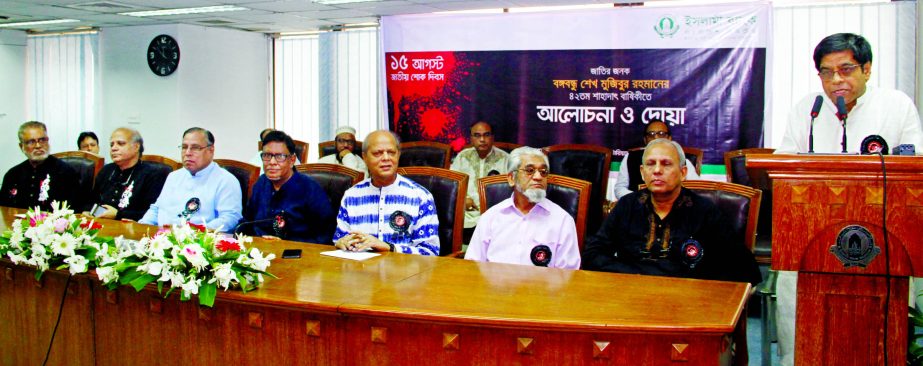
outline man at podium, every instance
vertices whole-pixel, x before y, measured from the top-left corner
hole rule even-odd
[[[914,145],[918,149],[923,147],[923,131],[917,110],[910,98],[900,91],[866,85],[872,71],[872,55],[870,43],[862,36],[849,33],[839,33],[825,37],[815,48],[813,58],[823,89],[823,93],[817,92],[809,94],[793,107],[789,114],[787,127],[781,145],[775,152],[785,154],[814,152],[818,153],[863,152],[862,145],[875,138],[882,139],[886,145],[893,147],[904,144]],[[777,283],[777,332],[783,365],[792,365],[794,360],[795,315],[797,272],[780,271]],[[842,146],[845,127],[846,145]],[[813,135],[810,129],[813,121]]]

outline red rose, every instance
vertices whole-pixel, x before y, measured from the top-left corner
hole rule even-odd
[[[206,231],[206,227],[203,225],[198,225],[191,222],[189,222],[188,225],[193,228],[200,232],[204,232]]]
[[[98,230],[102,228],[102,226],[99,222],[91,221],[85,221],[80,224],[81,229],[82,228],[88,230]]]
[[[238,251],[242,250],[239,243],[236,239],[230,237],[226,237],[219,240],[215,247],[222,252],[226,252],[231,250]]]

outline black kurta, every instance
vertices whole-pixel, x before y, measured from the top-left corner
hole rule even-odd
[[[71,208],[78,208],[82,206],[81,198],[86,197],[87,192],[81,192],[78,173],[66,163],[50,154],[41,164],[34,168],[28,160],[13,167],[5,174],[0,192],[0,205],[25,209],[39,206],[44,210],[50,209],[53,201],[66,201]],[[43,202],[39,201],[42,183],[48,178],[48,197]]]
[[[669,214],[661,220],[655,212],[651,200],[651,193],[646,189],[624,196],[609,215],[598,233],[588,238],[583,257],[583,269],[639,274],[759,283],[761,276],[753,255],[744,245],[742,233],[734,233],[721,211],[711,201],[683,187]]]
[[[135,166],[121,171],[115,163],[109,163],[102,168],[96,177],[92,199],[88,206],[95,204],[104,205],[110,205],[118,209],[117,219],[125,218],[137,221],[143,216],[150,206],[158,197],[162,189],[167,175],[144,161],[139,161]],[[132,187],[131,195],[127,200],[127,206],[119,207],[126,189]]]

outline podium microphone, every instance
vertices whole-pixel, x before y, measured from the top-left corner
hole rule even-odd
[[[847,111],[844,98],[842,96],[838,96],[836,100],[837,114],[836,112],[837,117],[841,122],[843,128],[841,145],[842,149],[842,153],[847,153],[847,144],[846,129],[847,115]]]
[[[809,146],[808,153],[814,153],[813,144],[813,126],[815,118],[818,116],[823,103],[823,98],[820,94],[815,98],[813,106],[810,113],[811,119],[809,134]]]

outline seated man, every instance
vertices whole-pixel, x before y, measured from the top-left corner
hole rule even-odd
[[[370,171],[370,177],[352,187],[345,192],[337,218],[337,227],[333,238],[337,248],[352,251],[388,251],[427,255],[438,255],[440,248],[438,232],[438,220],[433,196],[423,187],[411,180],[397,174],[400,151],[398,137],[389,131],[381,130],[369,133],[363,145],[363,154],[364,160]]]
[[[88,192],[80,192],[79,178],[77,172],[63,161],[49,154],[49,141],[46,127],[42,122],[30,121],[22,124],[18,130],[19,144],[20,149],[26,155],[27,160],[13,167],[5,174],[0,192],[0,205],[26,209],[38,206],[45,210],[50,209],[52,201],[67,201],[70,207],[81,207],[81,202],[76,202]]]
[[[529,147],[521,147],[514,150],[510,155],[507,175],[509,184],[514,187],[512,196],[488,209],[482,216],[481,222],[475,229],[464,259],[575,269],[579,269],[581,261],[574,219],[564,210],[546,198],[548,167],[548,158],[540,150]]]
[[[260,150],[247,162],[251,165],[260,167],[260,174],[265,174],[263,167],[263,162],[261,157],[263,152]],[[259,134],[259,140],[262,141],[268,133],[272,132],[277,130],[270,128],[264,128]],[[295,165],[303,164],[300,160],[297,151],[292,153],[295,155]]]
[[[449,169],[467,174],[469,178],[467,193],[465,204],[464,242],[468,243],[481,215],[479,207],[480,197],[478,187],[478,179],[491,175],[505,174],[509,172],[508,168],[509,154],[501,149],[494,147],[494,139],[491,126],[486,122],[482,121],[474,124],[470,131],[470,141],[471,147],[460,150]]]
[[[238,180],[230,173],[213,162],[215,139],[211,132],[197,126],[184,131],[181,149],[184,169],[178,169],[168,175],[160,195],[141,219],[140,223],[154,225],[171,225],[189,221],[196,224],[204,224],[209,229],[225,231],[233,230],[241,218],[241,189]]]
[[[110,155],[113,163],[106,164],[97,175],[92,195],[86,209],[98,217],[102,218],[139,220],[156,200],[160,194],[167,176],[163,171],[155,168],[149,163],[140,160],[144,149],[143,140],[138,130],[122,127],[115,129],[110,138]],[[92,207],[100,207],[104,210],[97,214]]]
[[[637,191],[637,187],[643,182],[641,176],[641,159],[644,149],[630,151],[623,159],[620,165],[618,178],[614,185],[614,191],[615,199],[617,200],[630,193]],[[652,119],[647,125],[644,136],[644,144],[648,144],[655,139],[662,138],[672,141],[672,137],[668,127],[663,121],[656,119]],[[695,180],[700,178],[689,160],[685,158],[685,164],[691,168],[687,170],[685,180]]]
[[[311,178],[294,170],[295,160],[295,145],[291,137],[280,131],[272,131],[262,139],[262,161],[265,174],[259,177],[254,186],[244,213],[244,219],[247,223],[240,224],[248,234],[312,243],[329,244],[334,227],[332,207],[324,189]]]
[[[328,155],[320,158],[318,163],[332,164],[341,165],[363,173],[368,177],[369,173],[366,165],[362,158],[357,156],[352,153],[356,144],[355,129],[348,126],[339,126],[335,132],[335,138],[336,154]]]
[[[743,235],[731,232],[721,211],[709,200],[681,186],[687,170],[682,149],[679,144],[666,139],[656,139],[646,146],[643,157],[642,175],[647,188],[624,196],[610,213],[598,233],[588,239],[583,256],[584,269],[624,273],[641,274],[758,283],[762,278],[752,253],[743,244]]]

